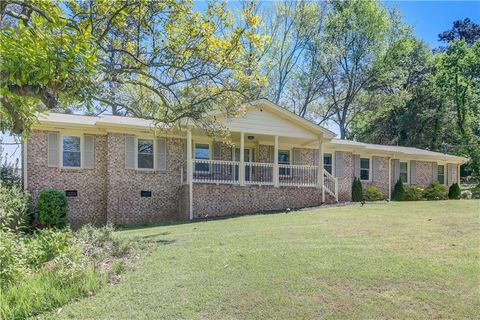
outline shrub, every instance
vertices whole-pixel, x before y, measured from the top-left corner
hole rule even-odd
[[[375,186],[370,186],[366,188],[364,192],[364,199],[367,201],[377,201],[384,200],[385,198],[382,192],[378,191],[377,187]]]
[[[361,183],[360,179],[355,177],[353,182],[352,189],[352,201],[354,202],[358,202],[363,201],[363,187]]]
[[[424,194],[424,198],[428,200],[443,200],[448,199],[447,191],[447,187],[444,185],[437,182],[433,182],[429,187],[425,189]]]
[[[461,194],[461,198],[464,199],[472,199],[472,192],[468,190],[464,191]]]
[[[0,187],[0,230],[7,231],[21,231],[26,229],[30,221],[29,211],[30,207],[30,195],[22,191],[19,186],[5,187]]]
[[[68,210],[68,206],[66,196],[60,191],[53,189],[44,189],[39,193],[38,203],[39,221],[47,227],[51,227],[62,228],[66,226],[66,217]]]
[[[470,190],[472,194],[472,199],[480,199],[480,185],[479,183],[476,187]]]
[[[22,241],[15,233],[0,231],[0,288],[7,286],[22,278],[26,273],[25,248]]]
[[[449,199],[460,199],[461,193],[460,187],[459,187],[458,183],[455,183],[451,185],[449,189],[448,196]]]
[[[405,191],[403,183],[401,178],[399,178],[396,183],[394,187],[394,190],[392,194],[392,200],[395,201],[403,201],[405,196]]]
[[[423,199],[423,196],[424,190],[421,186],[415,185],[410,185],[405,187],[404,200],[407,201],[418,201]]]

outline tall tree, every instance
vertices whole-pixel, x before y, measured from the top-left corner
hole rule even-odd
[[[363,107],[360,98],[363,90],[367,87],[374,77],[374,71],[373,64],[384,52],[388,27],[388,18],[386,10],[374,1],[359,1],[353,0],[333,2],[332,8],[327,17],[321,65],[329,88],[325,98],[322,118],[331,120],[339,126],[340,136],[343,140],[346,136],[348,128],[350,123]]]
[[[451,29],[443,32],[438,35],[440,40],[448,43],[453,42],[457,40],[464,40],[468,45],[472,45],[476,41],[480,39],[480,25],[475,23],[468,18],[463,19],[465,20],[458,20],[454,21]]]
[[[445,94],[452,106],[452,108],[456,115],[456,120],[457,128],[461,136],[460,145],[464,147],[470,157],[472,164],[472,168],[475,172],[480,173],[480,40],[477,40],[471,47],[463,40],[451,42],[444,52],[438,54],[437,73],[437,84]]]
[[[254,32],[260,20],[255,14],[252,6],[243,9],[236,18],[227,10],[224,2],[211,2],[203,12],[195,12],[192,1],[184,0],[151,1],[143,0],[104,2],[95,0],[59,2],[51,0],[6,0],[1,3],[0,55],[4,60],[0,68],[1,80],[0,85],[1,105],[0,112],[2,129],[10,128],[19,133],[35,120],[35,111],[78,103],[93,105],[99,103],[132,112],[128,99],[117,93],[122,91],[124,86],[147,89],[155,98],[155,103],[147,109],[142,105],[144,116],[158,122],[172,123],[184,117],[202,124],[205,112],[220,108],[229,113],[232,107],[244,101],[246,89],[263,81],[253,71],[246,56],[245,43],[261,46],[264,39]]]

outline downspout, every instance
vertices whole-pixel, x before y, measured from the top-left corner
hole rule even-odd
[[[27,167],[27,138],[22,138],[22,153],[21,151],[22,157],[22,178],[23,184],[22,186],[24,191],[27,190],[28,186]]]
[[[392,182],[391,175],[391,165],[392,157],[390,157],[388,161],[388,189],[389,187],[388,196],[388,200],[391,201],[391,195],[392,191],[391,180]]]

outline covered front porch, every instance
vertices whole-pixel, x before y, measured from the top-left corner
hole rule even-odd
[[[190,185],[190,190],[196,190],[192,184],[201,184],[228,185],[242,187],[265,187],[257,192],[262,192],[266,187],[277,188],[293,187],[298,188],[316,188],[319,196],[319,204],[325,202],[326,196],[338,202],[338,180],[324,168],[323,146],[324,142],[321,136],[316,139],[261,134],[246,132],[231,132],[231,140],[228,144],[208,139],[204,137],[192,134],[192,130],[187,132],[187,162],[182,174],[182,180],[185,185]],[[296,194],[301,197],[301,192]],[[192,193],[191,198],[195,198]]]

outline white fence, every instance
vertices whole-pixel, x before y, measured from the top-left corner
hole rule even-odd
[[[240,162],[235,161],[209,160],[193,159],[193,182],[223,184],[239,184]],[[278,185],[283,186],[308,187],[314,187],[318,186],[318,166],[298,165],[290,165],[278,164]],[[246,185],[274,185],[274,171],[275,165],[272,163],[244,162],[244,172],[245,176],[244,181]],[[338,180],[325,170],[323,170],[324,182],[324,188],[326,192],[333,196],[338,200]],[[181,178],[184,184],[187,181],[186,176],[186,168],[182,170]]]

